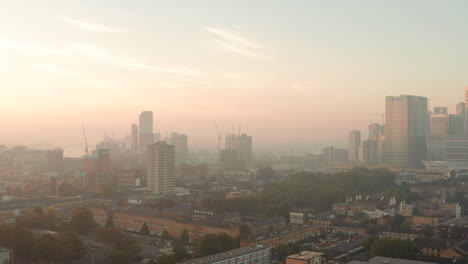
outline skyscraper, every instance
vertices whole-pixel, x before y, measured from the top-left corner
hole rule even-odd
[[[413,167],[418,167],[422,166],[421,161],[426,158],[427,143],[426,142],[428,124],[428,106],[426,97],[406,95],[398,96],[386,96],[386,103],[385,150],[385,161],[388,166],[404,168]]]
[[[165,141],[160,141],[160,142],[147,146],[147,183],[148,189],[151,193],[156,194],[166,193],[170,192],[174,190],[175,164],[175,150],[174,145],[167,144]]]
[[[177,167],[181,164],[186,163],[188,159],[188,139],[187,135],[176,133],[178,132],[173,132],[171,135],[171,144],[173,144],[175,148],[175,163]]]
[[[252,137],[246,134],[238,135],[232,134],[228,134],[225,138],[225,147],[227,150],[231,149],[237,151],[238,159],[240,166],[245,169],[250,168],[252,160]]]
[[[356,130],[353,130],[349,132],[348,149],[348,155],[349,161],[358,161],[361,147],[361,132]]]
[[[147,149],[147,146],[153,144],[154,140],[153,139],[153,112],[149,111],[144,111],[140,114],[139,119],[139,153],[141,157],[145,157]]]
[[[138,140],[139,136],[138,133],[138,127],[134,122],[131,127],[131,153],[136,155],[137,153],[138,155]]]
[[[442,107],[435,107],[434,112],[431,116],[430,125],[430,135],[433,136],[440,136],[444,137],[449,135],[449,117],[446,106],[442,108],[445,110],[441,110]]]
[[[461,102],[456,105],[456,114],[449,114],[449,134],[452,135],[464,135],[465,133],[465,128],[466,112],[465,103]]]
[[[362,145],[363,153],[363,160],[369,163],[381,163],[383,154],[383,147],[384,129],[382,125],[375,123],[369,125],[369,135],[367,140],[363,141]]]

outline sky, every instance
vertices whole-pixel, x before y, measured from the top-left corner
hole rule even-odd
[[[466,20],[467,1],[405,0],[326,0],[203,0],[137,0],[87,0],[0,0],[0,144],[72,148],[81,148],[83,144],[81,125],[85,125],[90,146],[100,141],[105,133],[121,137],[129,133],[131,122],[137,122],[139,113],[145,110],[154,111],[154,129],[164,135],[173,131],[188,134],[191,147],[215,147],[217,143],[216,121],[222,134],[232,132],[233,126],[254,137],[254,147],[291,142],[346,142],[348,130],[355,129],[366,131],[369,122],[379,122],[381,117],[373,113],[383,113],[385,96],[404,94],[428,96],[431,106],[448,106],[453,113],[455,104],[463,100],[468,66],[468,24]]]

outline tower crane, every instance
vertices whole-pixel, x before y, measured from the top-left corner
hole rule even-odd
[[[87,141],[87,137],[86,136],[84,124],[82,124],[82,129],[84,140],[85,145],[85,149],[84,150],[86,154],[89,154],[89,149]]]

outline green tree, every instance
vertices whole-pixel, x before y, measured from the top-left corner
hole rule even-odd
[[[424,237],[432,237],[434,234],[433,228],[432,227],[428,225],[424,225],[423,229],[422,227],[421,233],[422,233]]]
[[[240,235],[240,239],[245,239],[249,238],[252,233],[252,231],[249,226],[245,224],[241,224],[239,228],[240,230],[239,229]]]
[[[379,238],[372,243],[371,248],[371,256],[379,256],[396,258],[409,259],[414,257],[414,253],[412,245],[410,241],[406,240],[402,240],[387,238]]]
[[[139,260],[140,258],[141,247],[137,240],[133,239],[128,236],[124,235],[116,242],[115,250],[111,252],[110,259],[112,264],[130,264],[135,262]]]
[[[70,223],[70,229],[78,234],[83,235],[89,234],[94,228],[96,224],[93,218],[93,214],[91,210],[87,208],[78,208],[73,212],[72,217]]]
[[[84,248],[83,243],[79,237],[75,234],[71,232],[60,232],[57,238],[59,248],[58,259],[59,261],[67,263],[80,259],[84,256],[85,252]]]
[[[47,234],[42,237],[36,241],[32,250],[32,259],[35,261],[42,261],[47,263],[49,262],[53,262],[58,260],[59,251],[58,250],[59,246],[56,237],[53,236],[49,234]]]
[[[231,250],[237,247],[236,239],[234,239],[226,233],[220,233],[218,234],[207,234],[202,237],[197,241],[197,245],[195,251],[195,256],[205,256],[214,254],[226,251]]]
[[[13,225],[13,227],[10,232],[10,236],[11,242],[10,240],[9,244],[17,255],[26,259],[29,259],[31,256],[32,248],[34,247],[35,241],[33,235],[33,233],[29,230],[19,225]]]
[[[181,261],[188,258],[190,256],[187,251],[184,244],[180,241],[179,241],[175,243],[173,249],[174,255],[177,260],[177,261]]]
[[[150,231],[147,224],[145,223],[141,226],[140,233],[140,234],[146,236],[150,235]]]
[[[177,260],[175,256],[173,255],[161,255],[163,256],[159,256],[156,258],[157,264],[173,264],[177,263]]]
[[[181,243],[185,245],[189,243],[190,239],[188,232],[186,228],[184,228],[181,232],[181,234],[179,240]]]
[[[276,246],[274,250],[280,260],[284,260],[289,254],[289,246],[286,244],[281,244],[277,246]]]
[[[169,232],[165,229],[162,233],[161,235],[161,239],[165,240],[169,240],[172,239],[172,238]]]

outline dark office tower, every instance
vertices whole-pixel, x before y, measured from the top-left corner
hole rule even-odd
[[[439,106],[438,107],[434,107],[434,110],[433,115],[447,115],[448,113],[448,111],[447,107],[443,107]]]
[[[131,129],[131,153],[134,154],[138,154],[138,136],[139,138],[138,131],[138,127],[136,124],[132,124]]]
[[[361,147],[361,132],[356,130],[353,130],[349,132],[348,151],[348,155],[349,161],[358,161],[361,159],[359,158]]]
[[[402,168],[421,167],[422,165],[421,161],[426,159],[427,143],[426,144],[428,121],[428,106],[426,97],[406,95],[398,96],[386,96],[386,112],[385,141],[385,161],[388,167]]]
[[[176,167],[180,166],[182,164],[186,163],[188,158],[188,139],[187,135],[181,134],[175,132],[171,134],[171,144],[174,145],[175,149],[175,161]]]
[[[153,112],[149,111],[144,111],[140,114],[139,119],[139,153],[141,157],[145,157],[146,156],[147,146],[151,145],[154,143],[153,134]]]
[[[47,172],[51,172],[56,173],[60,176],[63,172],[63,150],[61,149],[53,149],[55,150],[50,150],[46,151],[46,160]]]

